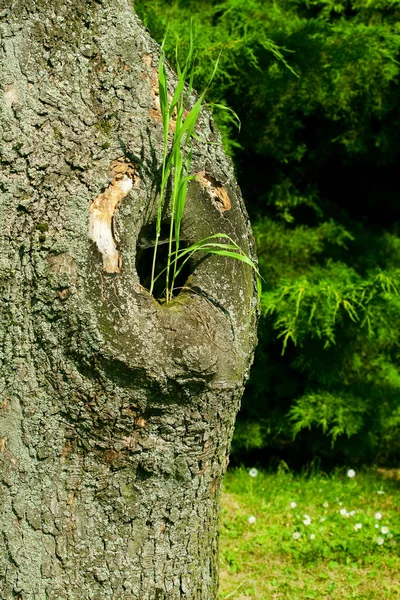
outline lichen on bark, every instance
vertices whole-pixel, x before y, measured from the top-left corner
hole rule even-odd
[[[254,277],[248,265],[216,256],[193,260],[185,290],[168,306],[161,305],[141,285],[137,267],[139,233],[154,224],[162,153],[162,127],[155,117],[151,86],[160,48],[148,35],[127,1],[113,0],[93,2],[20,0],[0,3],[0,226],[0,596],[5,600],[164,600],[214,600],[217,594],[218,502],[236,414],[255,345],[256,298]],[[203,141],[195,140],[192,173],[206,172],[214,181],[223,182],[232,207],[222,212],[198,182],[191,182],[181,236],[191,242],[217,232],[227,233],[254,257],[250,226],[229,160],[224,155],[206,109],[202,111],[198,129]],[[115,182],[114,163],[134,165],[136,184],[121,198],[112,215],[112,236],[122,261],[120,271],[106,272],[100,250],[89,236],[90,206]]]

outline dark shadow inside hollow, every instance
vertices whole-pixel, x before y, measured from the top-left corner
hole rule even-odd
[[[152,268],[154,252],[156,227],[154,223],[142,228],[138,237],[137,243],[136,262],[136,269],[142,286],[148,290],[150,289]],[[163,223],[158,244],[155,268],[155,277],[159,276],[155,282],[153,290],[153,295],[156,300],[160,300],[165,299],[166,277],[166,269],[168,261],[170,227],[169,223]],[[185,264],[175,279],[174,286],[173,295],[176,296],[180,293],[192,271],[193,262],[189,260]],[[189,245],[184,240],[180,240],[179,245],[179,250],[182,250]],[[176,246],[175,238],[172,243],[172,255],[171,264],[173,259]],[[170,267],[170,286],[173,273],[173,266]],[[183,260],[177,264],[177,269],[181,268]]]

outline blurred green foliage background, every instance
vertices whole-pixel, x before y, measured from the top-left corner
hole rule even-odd
[[[233,462],[269,462],[283,458],[294,466],[316,458],[324,463],[357,462],[392,463],[400,458],[400,268],[400,166],[400,0],[135,0],[135,8],[155,39],[161,42],[169,25],[165,48],[170,63],[174,66],[176,43],[182,60],[187,53],[189,24],[192,17],[196,34],[197,60],[195,88],[204,89],[220,54],[219,69],[208,91],[208,101],[225,105],[235,110],[243,124],[239,133],[230,112],[215,108],[214,114],[228,152],[232,157],[254,229],[264,282],[257,354],[237,424],[232,451]]]

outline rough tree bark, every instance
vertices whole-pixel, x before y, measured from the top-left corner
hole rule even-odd
[[[236,415],[255,345],[256,296],[252,269],[237,260],[213,256],[192,262],[184,289],[170,305],[156,302],[142,285],[146,277],[145,240],[154,225],[162,151],[162,131],[157,100],[157,67],[159,50],[125,0],[0,0],[0,223],[0,480],[0,595],[3,600],[176,600],[214,600],[217,595],[218,501]],[[229,160],[225,157],[208,111],[201,111],[193,167],[201,176],[190,184],[187,207],[182,226],[182,238],[193,242],[215,232],[226,232],[254,257],[250,226]]]

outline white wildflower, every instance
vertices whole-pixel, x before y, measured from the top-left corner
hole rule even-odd
[[[308,515],[304,514],[304,517],[303,524],[307,526],[311,524],[311,519]]]
[[[324,508],[328,508],[329,507],[329,503],[328,502],[324,502],[323,505]]]
[[[382,495],[386,493],[382,490],[378,490],[377,493],[378,495]]]
[[[296,533],[295,531],[292,535],[293,539],[297,540],[301,537],[301,533],[296,531]]]
[[[376,541],[378,545],[383,545],[384,543],[384,538],[380,537],[378,537]]]
[[[385,535],[389,533],[389,528],[387,526],[383,526],[381,529],[381,533]]]
[[[375,524],[375,528],[378,529],[379,529],[379,524]]]
[[[256,522],[256,517],[254,516],[250,516],[248,519],[248,523],[251,525],[255,524]]]
[[[354,478],[356,474],[355,470],[351,469],[350,468],[347,472],[347,476],[350,478]]]
[[[360,523],[356,523],[353,528],[356,531],[360,530],[362,528],[362,524]]]
[[[310,540],[314,540],[315,538],[315,534],[310,534]]]
[[[290,507],[293,509],[297,507],[297,503],[293,501],[294,502],[290,502]]]
[[[254,478],[255,476],[256,478],[258,474],[258,470],[255,468],[251,468],[249,471],[249,475]]]
[[[339,509],[341,510],[339,511],[341,515],[346,516],[347,516],[347,509],[345,508],[341,508],[343,509]]]
[[[382,518],[382,514],[380,512],[376,512],[374,516],[375,519],[377,520],[381,520]]]
[[[353,510],[348,513],[350,516],[353,516],[357,513],[355,512],[357,511]]]

